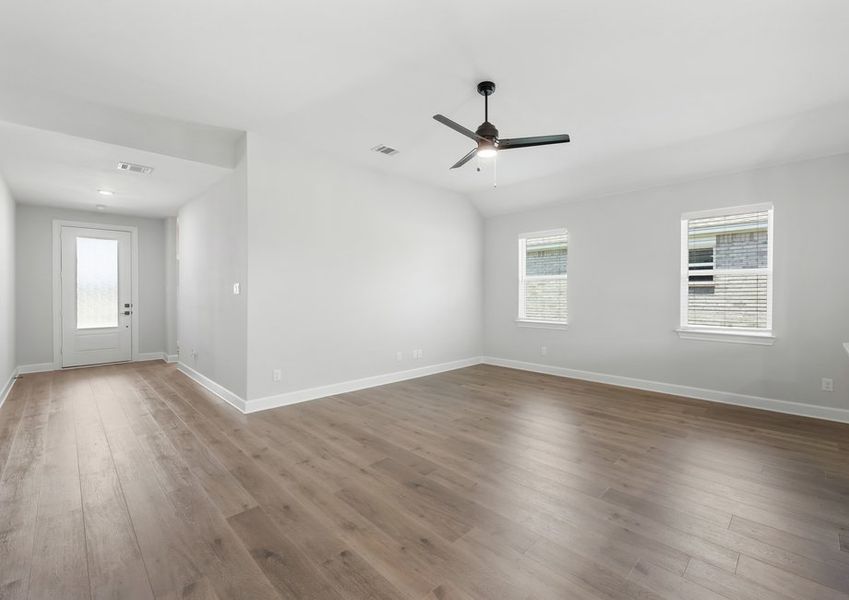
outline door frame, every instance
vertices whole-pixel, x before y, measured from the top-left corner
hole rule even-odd
[[[53,219],[53,266],[52,270],[53,294],[53,370],[62,370],[62,320],[61,311],[62,305],[61,256],[62,252],[60,235],[62,227],[73,227],[111,231],[129,232],[131,236],[131,293],[133,317],[131,323],[131,360],[136,361],[139,356],[139,297],[138,274],[139,270],[138,239],[138,230],[136,226],[115,225],[107,223],[94,223],[57,219]]]

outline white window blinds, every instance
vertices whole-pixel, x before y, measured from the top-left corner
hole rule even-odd
[[[563,324],[567,323],[567,274],[568,238],[565,229],[524,235],[519,240],[519,320],[535,322]]]
[[[750,330],[771,331],[772,269],[772,207],[758,206],[687,215],[682,219],[682,327],[727,329],[738,331]]]

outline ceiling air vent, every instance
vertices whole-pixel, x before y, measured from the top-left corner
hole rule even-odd
[[[398,154],[399,152],[398,150],[388,146],[384,145],[378,145],[371,148],[371,150],[380,153],[391,156]]]
[[[117,162],[117,169],[123,171],[134,172],[132,173],[148,174],[152,173],[153,167],[146,166],[132,163],[124,162]]]

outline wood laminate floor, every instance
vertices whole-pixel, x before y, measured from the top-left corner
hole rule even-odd
[[[0,598],[72,599],[375,599],[480,600],[525,599],[849,600],[849,426],[743,409],[486,366],[475,367],[246,416],[240,414],[164,363],[154,362],[23,376],[0,411]]]

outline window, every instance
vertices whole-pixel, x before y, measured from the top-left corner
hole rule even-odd
[[[706,241],[696,241],[693,246],[688,248],[689,268],[689,292],[692,294],[713,294],[715,290],[713,270],[715,265],[714,260],[714,253],[715,249],[714,240],[708,240]]]
[[[519,238],[519,303],[518,322],[557,325],[565,325],[567,321],[567,269],[568,241],[566,229],[524,235]]]
[[[723,339],[715,336],[729,335],[736,337],[732,341],[742,341],[745,336],[772,340],[772,227],[773,209],[769,204],[708,211],[683,215],[682,223],[681,337],[698,337],[702,339]],[[684,335],[702,332],[708,336]]]
[[[77,329],[108,328],[118,326],[118,241],[113,239],[77,237]]]

